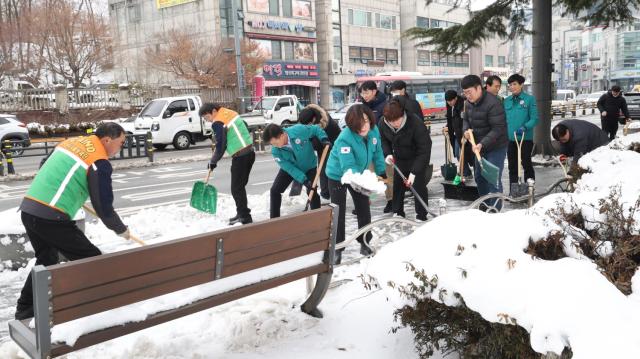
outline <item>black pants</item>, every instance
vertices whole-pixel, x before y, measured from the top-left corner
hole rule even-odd
[[[371,222],[371,217],[369,197],[362,194],[354,190],[348,185],[344,185],[339,181],[328,179],[331,199],[331,203],[335,204],[339,206],[339,216],[336,243],[340,243],[345,241],[345,224],[346,202],[346,192],[348,190],[353,200],[357,217],[358,224],[358,228],[361,228]],[[372,236],[370,232],[367,235],[367,244],[371,240]],[[363,240],[363,236],[361,236],[357,239],[361,244]]]
[[[407,188],[404,183],[398,172],[394,170],[393,187],[393,212],[402,216],[405,217],[404,206],[405,192]],[[420,197],[428,204],[428,193],[426,179],[426,168],[419,173],[415,173],[415,178],[413,186]],[[426,220],[427,212],[418,199],[414,199],[415,205],[415,211],[419,219]],[[407,179],[411,172],[412,163],[403,163],[399,162],[397,165]]]
[[[250,216],[251,211],[248,207],[247,193],[245,188],[248,183],[250,173],[255,160],[255,152],[252,151],[246,154],[232,158],[231,169],[231,193],[236,205],[236,212],[239,217],[244,218]]]
[[[535,174],[532,162],[533,141],[529,140],[524,140],[521,149],[521,161],[523,168],[525,181],[530,178],[535,180]],[[509,177],[510,183],[518,183],[518,178],[517,145],[515,141],[509,141],[507,157],[508,155],[508,161]]]
[[[294,179],[285,171],[280,169],[270,189],[270,218],[275,218],[280,217],[280,213],[282,197],[282,194]],[[318,193],[316,192],[311,200],[310,207],[312,209],[320,208],[320,198]],[[316,173],[316,167],[306,172],[307,179],[312,182],[314,180]],[[311,190],[307,190],[308,195]]]
[[[614,119],[609,119],[605,117],[601,117],[601,126],[602,130],[608,133],[610,141],[614,140],[616,136],[616,134],[618,130],[618,121]]]
[[[49,220],[34,216],[28,213],[22,212],[21,216],[26,232],[35,252],[36,261],[36,265],[50,266],[59,263],[59,253],[61,253],[70,261],[95,256],[102,254],[100,250],[88,240],[84,234],[76,225],[75,221],[59,221]],[[31,308],[33,304],[32,277],[30,273],[22,289],[18,302],[17,310],[22,311]]]

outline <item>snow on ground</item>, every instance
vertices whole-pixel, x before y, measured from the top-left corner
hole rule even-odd
[[[390,280],[399,285],[405,285],[415,280],[412,273],[406,271],[406,262],[411,263],[430,277],[437,275],[438,285],[431,297],[438,301],[442,289],[447,289],[442,301],[449,306],[459,303],[452,293],[459,293],[469,308],[479,313],[488,321],[505,323],[505,314],[531,333],[531,348],[541,353],[554,352],[559,355],[565,346],[570,346],[575,358],[640,358],[640,334],[635,328],[640,318],[640,274],[636,273],[632,281],[634,293],[629,296],[623,294],[601,274],[593,262],[577,254],[555,261],[536,259],[524,252],[530,239],[537,240],[544,238],[556,226],[545,218],[548,209],[574,202],[580,208],[586,219],[595,219],[601,214],[588,205],[595,205],[599,199],[608,197],[612,186],[620,185],[623,202],[629,207],[640,197],[640,184],[636,177],[640,170],[640,153],[619,150],[633,141],[640,142],[640,133],[617,141],[609,148],[603,147],[583,157],[578,164],[593,172],[582,176],[574,194],[558,194],[545,198],[529,210],[517,210],[506,213],[489,215],[476,210],[468,210],[439,217],[427,223],[405,238],[383,248],[373,259],[368,271],[381,285],[386,294],[397,307],[407,304],[406,299],[399,297],[398,291],[386,285]]]
[[[382,291],[372,292],[365,289],[358,276],[365,271],[366,262],[362,263],[336,269],[333,280],[344,284],[330,290],[320,306],[325,315],[324,319],[315,319],[301,312],[299,306],[306,298],[305,280],[301,280],[155,327],[70,354],[67,358],[231,358],[235,359],[272,358],[417,358],[413,348],[413,336],[407,328],[394,333],[393,310]],[[218,198],[218,213],[214,216],[197,211],[187,206],[175,205],[148,209],[123,219],[134,233],[150,244],[227,227],[227,219],[235,214],[233,200],[227,195]],[[87,328],[96,328],[106,323],[104,317],[113,322],[125,318],[136,320],[157,309],[192,300],[207,290],[206,285],[165,296],[157,300],[150,300],[146,308],[141,302],[126,308],[97,315],[90,320],[80,320],[53,328],[53,337],[71,341]],[[137,244],[125,241],[98,222],[86,223],[86,235],[104,252],[113,252],[136,247]],[[254,220],[268,219],[268,192],[258,196],[249,196]],[[11,284],[13,288],[21,286],[34,260],[29,266],[16,271],[0,271],[0,281]],[[0,358],[27,358],[13,342],[6,337],[0,339]],[[282,211],[288,213],[301,211],[306,202],[306,196],[302,195],[297,197],[283,197]],[[18,222],[13,227],[3,224],[2,231],[24,232],[15,209],[10,211],[12,220]],[[4,318],[12,316],[16,298],[9,298],[2,312],[11,312]]]

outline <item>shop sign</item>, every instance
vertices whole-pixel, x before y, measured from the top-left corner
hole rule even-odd
[[[305,25],[298,23],[299,24],[290,23],[285,21],[265,20],[248,20],[247,25],[252,28],[257,29],[275,30],[291,32],[300,33],[305,31]]]
[[[263,76],[268,80],[287,79],[319,80],[319,65],[316,63],[302,63],[280,62],[275,62],[272,61],[264,63],[263,67]]]

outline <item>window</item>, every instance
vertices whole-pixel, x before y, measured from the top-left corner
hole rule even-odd
[[[372,13],[360,10],[348,9],[349,25],[372,27]]]
[[[4,118],[0,117],[0,125],[8,124],[9,122],[10,121]]]
[[[429,19],[427,18],[421,17],[417,17],[416,24],[417,27],[425,28],[429,28]]]
[[[423,50],[417,50],[417,65],[420,66],[428,66],[430,65],[429,60],[429,51]]]
[[[312,12],[311,1],[307,0],[292,0],[293,2],[293,17],[311,18],[312,16]]]
[[[294,44],[293,42],[285,41],[284,44],[284,50],[285,60],[294,60]]]
[[[276,105],[277,106],[281,107],[279,108],[287,107],[291,106],[290,99],[291,98],[282,98],[284,99],[280,99]]]
[[[280,60],[282,59],[281,42],[279,41],[271,41],[271,58],[274,60]]]
[[[302,61],[314,61],[313,47],[311,43],[295,42],[294,45],[294,59]]]
[[[269,14],[274,15],[279,15],[279,1],[277,0],[269,0]]]
[[[188,111],[187,100],[178,100],[180,101],[175,101],[170,104],[167,109],[170,115],[169,117],[173,116],[176,113],[182,112],[186,112]]]
[[[505,60],[505,56],[498,56],[498,66],[500,67],[504,67],[506,62]]]
[[[190,111],[192,111],[196,109],[195,105],[192,99],[188,99],[190,108]]]
[[[284,17],[293,17],[293,13],[292,0],[282,0],[282,4],[283,14]]]
[[[430,21],[430,27],[433,28],[439,28],[441,27],[441,23],[440,20],[432,19]]]
[[[357,47],[349,47],[349,62],[357,62],[366,63],[370,60],[373,60],[373,48]]]
[[[376,28],[388,29],[392,29],[395,28],[395,16],[385,15],[376,13],[375,15],[376,23]]]
[[[393,64],[397,64],[398,63],[398,59],[397,50],[387,49],[382,49],[378,48],[377,50],[376,48],[376,60],[380,60],[385,61],[385,63]]]
[[[493,55],[485,55],[485,66],[488,67],[492,67],[493,65]]]
[[[340,46],[335,46],[333,47],[334,51],[334,57],[333,55],[334,60],[338,60],[338,61],[342,62],[342,47]]]
[[[127,7],[128,13],[128,18],[130,23],[135,23],[140,22],[141,16],[141,12],[140,5],[138,4],[132,4],[134,5],[130,5]]]

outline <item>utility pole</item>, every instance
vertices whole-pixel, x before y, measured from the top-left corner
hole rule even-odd
[[[238,24],[238,20],[242,20],[244,16],[238,9],[236,0],[230,0],[232,4],[231,19],[233,26],[234,39],[235,55],[236,65],[237,85],[239,105],[239,113],[244,113],[246,109],[245,100],[245,92],[244,71],[241,60],[241,54],[240,31]]]
[[[535,31],[532,38],[533,73],[532,84],[533,93],[536,99],[540,122],[534,131],[535,154],[550,155],[554,153],[553,149],[551,145],[549,132],[551,125],[551,70],[552,66],[551,61],[551,24],[552,2],[547,0],[533,0],[533,22],[532,27]]]

